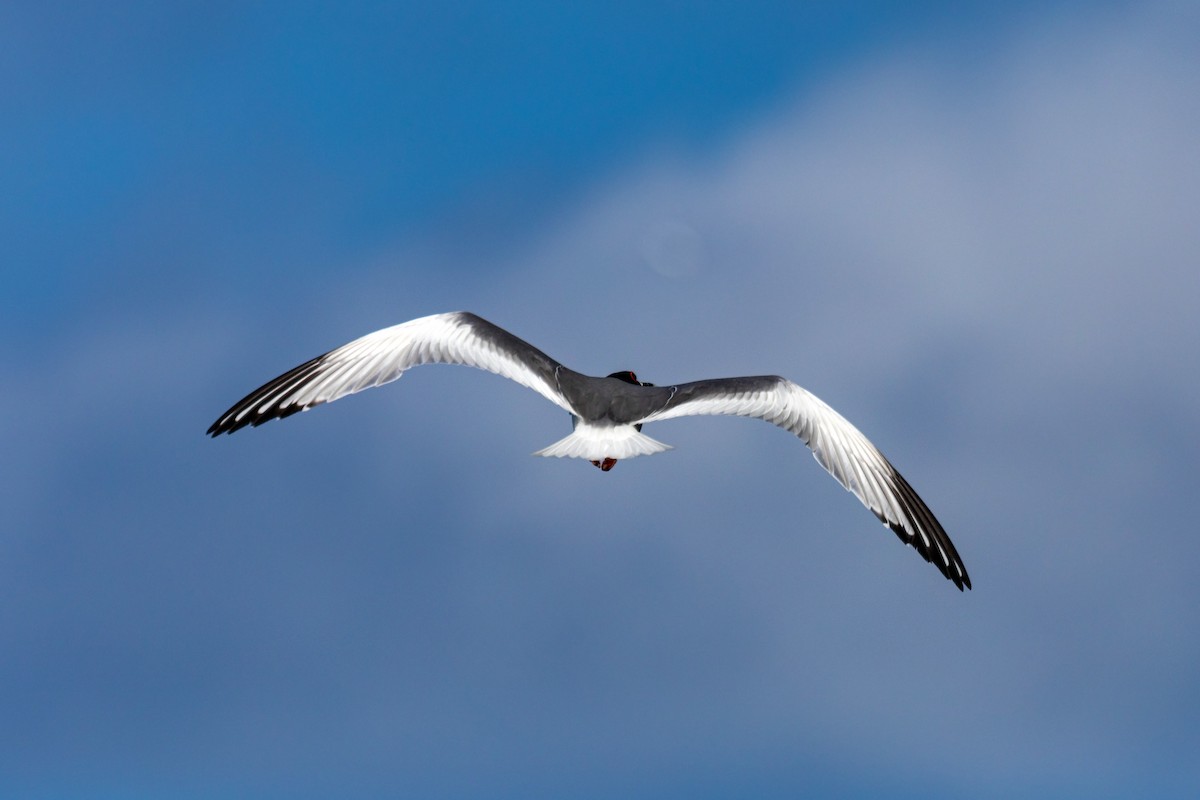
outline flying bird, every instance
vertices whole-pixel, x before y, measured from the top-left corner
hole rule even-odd
[[[735,377],[661,386],[640,381],[632,370],[616,372],[604,377],[592,377],[571,370],[514,335],[470,312],[454,312],[424,317],[373,332],[300,365],[256,389],[219,417],[206,432],[213,436],[284,417],[399,378],[406,369],[427,363],[458,364],[490,371],[532,389],[571,415],[573,426],[571,434],[533,454],[538,456],[583,458],[607,473],[620,460],[672,449],[641,432],[643,424],[689,415],[728,415],[758,418],[791,432],[808,445],[819,464],[892,530],[960,589],[972,587],[966,569],[945,530],[909,484],[859,430],[813,394],[779,376]]]

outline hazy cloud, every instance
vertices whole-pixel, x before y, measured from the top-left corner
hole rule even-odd
[[[87,774],[137,774],[142,753],[165,775],[214,775],[221,766],[268,786],[443,787],[484,796],[548,786],[681,786],[743,771],[767,793],[807,784],[960,793],[1183,794],[1197,788],[1198,545],[1188,499],[1197,470],[1200,253],[1200,85],[1194,14],[1157,8],[1027,27],[982,56],[960,48],[899,50],[796,97],[722,145],[698,154],[659,146],[490,256],[442,239],[404,244],[314,283],[299,303],[248,315],[160,298],[171,315],[122,308],[101,332],[52,345],[43,365],[7,380],[1,401],[26,468],[10,482],[5,503],[18,527],[4,542],[0,736],[11,743],[0,766],[36,781],[58,753]],[[632,368],[657,384],[719,374],[782,373],[823,396],[875,439],[941,516],[978,586],[962,597],[822,473],[794,439],[751,421],[681,420],[654,433],[678,451],[622,464],[603,479],[591,467],[524,456],[563,435],[569,420],[532,393],[465,370],[422,369],[389,389],[212,443],[199,435],[213,416],[257,382],[372,328],[455,307],[478,311],[583,372]]]

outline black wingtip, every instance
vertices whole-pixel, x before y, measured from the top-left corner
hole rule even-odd
[[[276,402],[264,402],[289,384],[296,385],[316,371],[327,354],[323,354],[304,363],[275,378],[252,392],[233,405],[210,426],[206,434],[214,438],[224,433],[229,434],[248,426],[255,427],[272,419],[281,419],[322,403],[316,402],[306,405],[291,403],[281,406]]]
[[[973,589],[968,573],[955,552],[951,551],[951,561],[949,565],[944,564],[940,558],[935,558],[929,550],[920,544],[921,539],[900,525],[894,525],[884,520],[885,526],[894,532],[903,544],[913,548],[924,560],[937,568],[946,579],[950,581],[961,591]]]
[[[893,468],[890,475],[895,496],[906,513],[907,521],[915,530],[909,530],[904,527],[905,520],[894,524],[886,519],[881,512],[876,512],[879,519],[899,537],[902,542],[913,547],[926,561],[932,564],[961,591],[973,588],[965,567],[952,541],[938,520],[904,478]],[[926,546],[924,537],[917,532],[922,531],[935,547]]]
[[[212,423],[206,432],[206,435],[215,438],[224,433],[231,433],[233,429],[230,425],[224,424],[225,417],[223,416]]]
[[[249,419],[244,419],[236,422],[229,420],[224,416],[213,423],[206,432],[206,435],[215,438],[223,434],[230,434],[252,423]]]

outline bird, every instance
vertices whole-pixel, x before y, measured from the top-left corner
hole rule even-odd
[[[851,423],[808,390],[778,375],[709,379],[661,387],[641,380],[628,369],[597,378],[576,372],[504,329],[470,312],[460,311],[427,316],[375,331],[297,366],[251,392],[218,417],[206,433],[213,437],[286,417],[399,378],[408,368],[431,363],[463,365],[489,371],[533,390],[572,416],[572,433],[532,455],[584,459],[608,473],[618,461],[673,449],[641,432],[643,425],[690,415],[727,415],[761,419],[798,436],[811,450],[818,463],[903,541],[934,566],[961,591],[972,587],[968,573],[947,533],[921,498],[878,449]]]

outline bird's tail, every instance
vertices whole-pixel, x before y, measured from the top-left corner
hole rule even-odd
[[[578,424],[571,434],[555,443],[534,453],[535,456],[581,458],[590,460],[615,459],[627,459],[641,455],[649,455],[673,449],[668,445],[657,441],[635,429],[632,425],[596,426]]]

